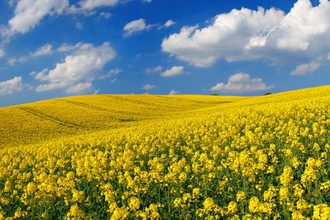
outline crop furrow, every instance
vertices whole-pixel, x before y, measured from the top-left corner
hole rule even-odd
[[[112,110],[89,104],[81,102],[69,100],[59,100],[73,105],[74,105],[85,108],[89,109],[103,112],[107,112],[115,114],[134,115],[134,113],[132,112],[124,111]]]
[[[33,115],[42,119],[46,120],[51,121],[61,126],[67,127],[70,128],[80,129],[84,129],[83,127],[79,125],[72,122],[62,120],[62,119],[57,118],[53,116],[50,116],[38,110],[26,107],[20,107],[19,109],[25,112]]]

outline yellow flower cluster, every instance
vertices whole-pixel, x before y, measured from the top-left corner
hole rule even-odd
[[[15,143],[24,144],[22,136],[15,139],[15,133],[3,139],[9,142],[0,149],[0,219],[184,219],[329,219],[330,213],[329,201],[330,195],[330,166],[330,86],[261,97],[237,98],[186,96],[100,96],[102,100],[95,98],[98,96],[53,100],[48,115],[42,114],[42,103],[35,106],[35,118],[46,118],[58,133],[52,136],[49,131],[45,131],[45,140],[36,143],[41,134],[33,136],[33,144],[14,147]],[[62,118],[59,113],[65,109],[54,110],[59,102],[73,105],[79,110],[74,117],[74,110]],[[28,109],[21,109],[13,118],[18,121],[19,114],[26,114],[33,108],[28,105]],[[118,121],[124,114],[137,122]],[[115,128],[111,118],[115,113],[119,128]],[[57,130],[55,126],[61,126],[70,120],[69,127]],[[104,104],[110,100],[114,102],[114,108]],[[81,128],[87,128],[90,122],[90,130],[81,132]],[[12,109],[0,110],[8,115]],[[184,106],[189,104],[192,108],[185,111]],[[94,112],[99,121],[91,119]],[[4,130],[4,125],[0,124],[0,131]],[[104,128],[102,123],[112,125]],[[151,109],[151,103],[157,107]],[[90,110],[88,118],[86,109]],[[46,127],[41,124],[40,130]],[[72,128],[78,124],[80,128]],[[89,99],[95,99],[93,104]],[[20,130],[22,135],[27,134]]]

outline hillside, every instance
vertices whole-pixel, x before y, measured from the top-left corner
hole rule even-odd
[[[238,97],[191,96],[180,96],[182,95],[170,96],[136,95],[90,95],[56,99],[0,109],[0,146],[9,145],[31,144],[54,138],[79,134],[85,134],[94,131],[105,130],[131,126],[155,120],[173,117],[181,117],[194,111],[209,107],[216,106],[237,101],[243,99]]]
[[[318,88],[287,92],[269,96],[253,97],[213,96],[183,95],[96,95],[69,97],[50,100],[4,108],[0,108],[0,146],[11,146],[38,143],[54,138],[73,136],[81,134],[87,134],[92,132],[134,126],[141,124],[148,123],[165,119],[187,117],[198,114],[207,114],[227,108],[235,108],[245,106],[251,106],[270,103],[290,101],[321,96],[326,96],[329,92],[329,87],[320,87]]]
[[[99,95],[63,98],[0,109],[1,132],[0,167],[0,217],[56,219],[172,219],[202,219],[206,218],[223,219],[302,219],[306,217],[326,220],[330,212],[330,181],[329,177],[330,151],[330,85],[258,97],[193,96],[187,95],[164,96],[144,95]]]

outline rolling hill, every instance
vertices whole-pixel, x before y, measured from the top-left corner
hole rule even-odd
[[[330,211],[330,175],[330,85],[264,96],[246,97],[180,95],[163,96],[155,95],[96,95],[61,98],[0,109],[0,218],[27,219],[210,219],[328,219]]]
[[[253,97],[217,96],[183,95],[96,95],[69,97],[43,101],[5,108],[0,108],[0,146],[10,146],[30,144],[42,142],[54,138],[60,138],[95,132],[127,127],[169,119],[181,118],[212,113],[224,109],[260,105],[270,103],[293,101],[302,99],[327,96],[330,90],[328,86],[323,87],[287,92],[269,96]]]
[[[139,124],[161,119],[181,117],[202,109],[221,105],[245,99],[241,97],[229,97],[180,95],[170,96],[136,95],[91,95],[63,98],[44,101],[0,109],[0,146],[9,145],[15,145],[36,143],[53,138],[89,133],[95,131],[106,130],[134,126]]]

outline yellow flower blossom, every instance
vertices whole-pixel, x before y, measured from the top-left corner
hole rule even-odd
[[[249,202],[249,210],[252,214],[253,213],[259,212],[259,204],[260,206],[259,199],[256,197],[252,197]]]
[[[80,219],[84,218],[85,214],[79,207],[77,204],[75,204],[71,206],[69,211],[66,217],[68,219],[70,219],[75,218]]]
[[[206,198],[203,203],[204,209],[204,210],[209,211],[211,211],[214,207],[215,209],[216,205],[213,199],[211,198]]]
[[[32,104],[0,109],[0,219],[48,219],[54,217],[64,219],[199,219],[329,219],[329,206],[327,202],[330,186],[329,180],[330,126],[330,86],[282,93],[271,96],[252,97],[202,96],[177,96],[173,97],[144,95],[139,96],[109,95],[63,98]]]
[[[136,197],[132,197],[129,202],[129,207],[133,210],[138,210],[140,207],[140,200]]]
[[[330,207],[326,204],[320,204],[313,207],[313,219],[318,220],[328,220],[330,216]]]
[[[231,201],[228,205],[228,212],[232,214],[234,214],[238,212],[238,210],[237,203],[233,201]]]
[[[236,201],[238,202],[242,201],[246,199],[246,193],[243,191],[239,191],[236,195]]]

